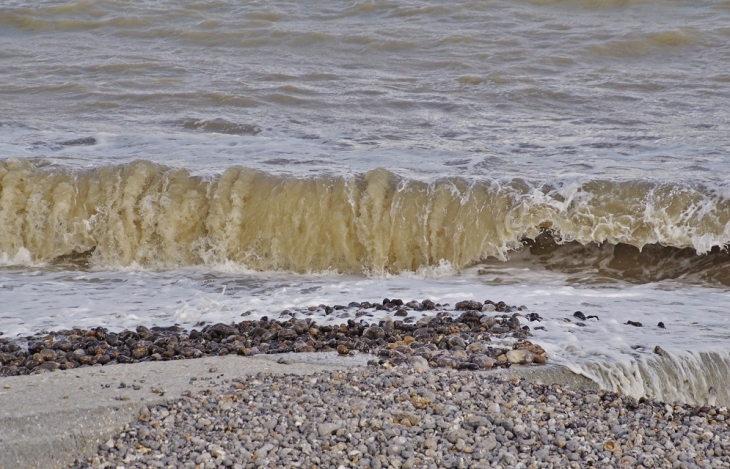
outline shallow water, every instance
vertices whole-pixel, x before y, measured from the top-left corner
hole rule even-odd
[[[470,298],[524,305],[546,319],[534,338],[548,348],[552,358],[624,392],[703,401],[709,393],[707,354],[724,364],[727,350],[730,220],[729,96],[730,8],[725,1],[652,1],[322,2],[305,6],[292,2],[134,2],[7,2],[0,6],[0,290],[0,329],[7,337],[64,327],[102,325],[115,329],[154,324],[228,322],[311,306],[398,297],[453,302]],[[675,365],[703,370],[680,380],[651,354],[657,344],[675,355]],[[601,318],[582,327],[562,321],[578,309]],[[598,359],[611,363],[606,373],[591,367]],[[624,325],[629,320],[643,322],[643,329]]]

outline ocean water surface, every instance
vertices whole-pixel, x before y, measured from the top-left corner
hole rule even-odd
[[[504,301],[544,317],[533,338],[548,350],[551,362],[564,364],[612,389],[669,400],[730,402],[730,67],[730,3],[719,0],[680,2],[666,0],[404,1],[239,2],[101,1],[11,1],[0,4],[0,329],[7,338],[74,326],[119,329],[138,326],[231,322],[289,311],[302,318],[311,306],[399,298],[453,303],[465,299]],[[599,317],[580,326],[572,315],[577,310]],[[670,352],[671,361],[653,354],[656,345]],[[347,320],[314,312],[318,321]]]

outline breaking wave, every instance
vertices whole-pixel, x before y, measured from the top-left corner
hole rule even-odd
[[[728,284],[726,245],[730,242],[730,204],[725,194],[705,186],[640,180],[624,181],[593,180],[580,183],[536,183],[524,180],[473,180],[455,177],[426,182],[406,179],[382,168],[354,176],[319,176],[304,178],[272,174],[235,166],[214,177],[193,176],[186,170],[142,161],[78,171],[23,159],[0,160],[0,257],[4,263],[70,261],[108,268],[137,265],[154,268],[233,262],[257,270],[365,272],[399,273],[447,263],[458,270],[491,258],[505,260],[512,256],[531,256],[555,269],[566,270],[603,266],[605,271],[650,272],[647,278],[675,277],[699,271],[708,272],[709,281]]]

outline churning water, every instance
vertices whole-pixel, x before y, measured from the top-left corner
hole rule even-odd
[[[606,0],[437,2],[323,1],[317,3],[200,1],[101,1],[9,1],[0,6],[0,326],[7,337],[76,326],[125,327],[238,321],[247,310],[255,317],[318,305],[397,297],[448,302],[488,298],[526,307],[545,318],[534,338],[548,349],[552,361],[565,364],[613,389],[670,400],[730,402],[730,254],[730,2],[717,0],[691,2]],[[578,310],[600,317],[582,327],[562,320]],[[656,344],[669,352],[669,358],[653,355]],[[625,324],[628,320],[643,322],[640,329]]]

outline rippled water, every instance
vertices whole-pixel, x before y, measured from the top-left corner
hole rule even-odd
[[[647,382],[681,372],[649,374],[653,344],[677,353],[676,363],[710,369],[698,352],[726,354],[730,270],[726,248],[730,241],[730,2],[625,1],[609,0],[437,2],[231,2],[107,1],[4,2],[0,7],[0,264],[0,330],[11,336],[45,329],[102,324],[112,328],[238,320],[245,310],[256,316],[313,305],[390,297],[449,300],[490,298],[528,306],[550,323],[534,336],[560,361],[624,391],[704,400],[709,383],[697,374],[693,390]],[[579,329],[561,319],[578,309],[598,313],[602,320]],[[606,373],[588,366],[598,358],[617,364]],[[640,331],[623,325],[629,319],[646,323]]]
[[[292,2],[201,2],[182,7],[178,2],[12,2],[0,8],[4,153],[25,156],[55,156],[86,164],[142,158],[189,167],[222,170],[233,164],[298,173],[313,171],[359,171],[383,166],[426,177],[436,173],[488,176],[564,177],[603,173],[616,177],[654,176],[722,181],[727,170],[728,122],[730,11],[727,2],[621,1],[513,2],[321,2],[305,6]],[[96,149],[58,149],[59,141],[86,134],[102,134],[104,147]],[[215,120],[231,123],[227,126],[204,124]]]

